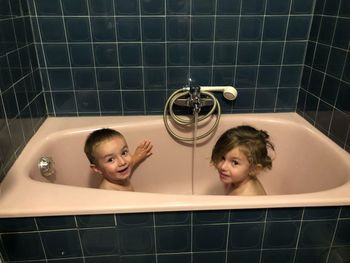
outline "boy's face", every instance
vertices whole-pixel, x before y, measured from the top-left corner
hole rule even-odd
[[[130,177],[131,173],[131,166],[130,164],[131,160],[131,156],[126,142],[124,138],[120,136],[115,136],[111,138],[103,141],[97,145],[93,149],[93,155],[96,161],[96,164],[90,164],[91,168],[96,172],[100,174],[107,180],[113,183],[120,184],[124,180]]]
[[[252,175],[253,170],[246,155],[239,149],[241,148],[236,147],[226,153],[223,157],[215,166],[219,173],[220,180],[225,184],[233,184],[237,186],[249,180],[250,180],[250,175]]]

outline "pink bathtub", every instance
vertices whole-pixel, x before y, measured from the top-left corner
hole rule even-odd
[[[207,140],[199,141],[194,153],[194,159],[191,145],[177,142],[166,132],[161,116],[95,117],[48,118],[26,146],[0,186],[0,217],[120,213],[158,211],[209,210],[255,208],[324,206],[343,205],[350,205],[350,155],[317,130],[296,113],[274,113],[272,114],[244,114],[222,115],[217,131]],[[272,170],[261,175],[260,179],[269,195],[266,196],[225,196],[220,182],[214,169],[210,164],[211,149],[219,135],[228,128],[242,124],[248,124],[268,131],[276,148]],[[136,192],[122,192],[96,189],[100,179],[97,175],[91,174],[88,162],[83,152],[83,147],[86,136],[92,131],[102,127],[110,127],[118,130],[124,134],[132,151],[142,139],[150,139],[154,146],[153,155],[145,162],[141,164],[134,174],[132,180]],[[52,157],[55,163],[56,174],[47,179],[40,174],[37,164],[39,159],[44,156]]]

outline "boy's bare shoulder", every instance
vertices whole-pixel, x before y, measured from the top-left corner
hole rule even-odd
[[[127,185],[121,185],[113,183],[110,182],[104,179],[101,183],[99,187],[99,189],[109,190],[122,191],[134,191],[134,189],[131,183],[130,183]]]

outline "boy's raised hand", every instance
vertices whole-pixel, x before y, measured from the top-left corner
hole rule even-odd
[[[132,157],[132,161],[134,166],[136,166],[152,154],[151,149],[152,151],[153,146],[149,140],[146,140],[144,141],[138,145]]]

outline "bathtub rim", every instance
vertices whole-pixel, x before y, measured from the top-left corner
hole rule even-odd
[[[98,214],[127,213],[179,211],[213,210],[294,207],[329,206],[350,205],[350,180],[340,186],[323,191],[299,194],[256,196],[231,196],[197,195],[169,194],[134,192],[121,192],[54,184],[36,181],[27,176],[22,175],[28,167],[19,165],[13,165],[0,186],[0,218],[9,217],[17,217],[67,215]],[[68,118],[72,120],[77,117],[48,117],[38,131],[28,143],[22,153],[37,143],[37,137],[42,136],[47,139],[49,134],[53,134],[61,130],[80,131],[84,128],[90,129],[99,125],[98,121],[93,125],[81,126],[80,121],[73,121],[68,125],[62,126],[57,119]],[[271,114],[261,113],[244,114],[244,117],[266,116],[276,120],[281,119],[303,124],[312,130],[317,130],[297,113],[275,113]],[[103,122],[107,119],[127,120],[135,116],[109,116],[104,118]],[[158,120],[160,116],[137,116],[148,121]],[[87,196],[94,199],[94,206],[84,200]],[[23,162],[23,153],[17,160],[17,164]],[[101,117],[79,117],[97,120]],[[346,152],[338,146],[337,151]],[[153,197],[162,195],[160,200]],[[43,201],[42,194],[48,196]],[[343,158],[350,159],[345,154]],[[52,126],[52,122],[59,123]],[[118,201],[123,198],[123,202]],[[142,205],[139,200],[143,200]]]
[[[313,207],[335,206],[350,205],[350,200],[349,193],[350,181],[341,186],[328,190],[311,193],[280,195],[256,196],[227,196],[205,195],[164,194],[154,193],[132,192],[122,192],[63,185],[58,185],[27,179],[17,186],[17,190],[12,192],[0,201],[0,218],[42,216],[78,215],[95,214],[108,214],[131,213],[156,212],[187,211],[214,210],[249,209],[270,208]],[[18,194],[25,192],[28,197],[13,205],[13,201],[17,199]],[[38,191],[50,197],[44,200],[36,193]],[[94,200],[94,207],[90,203],[86,201],[86,197]],[[119,202],[118,199],[123,199],[123,202]],[[35,191],[29,189],[33,187]],[[158,198],[160,194],[162,198]]]

